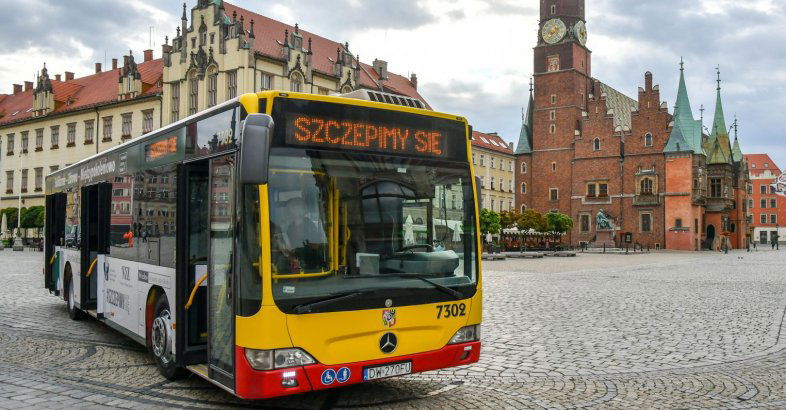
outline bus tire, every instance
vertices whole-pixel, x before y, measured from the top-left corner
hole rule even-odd
[[[84,312],[80,309],[75,306],[75,293],[73,281],[71,275],[71,270],[70,265],[66,265],[65,271],[67,280],[66,285],[65,295],[67,304],[67,308],[69,316],[72,320],[82,320],[84,317]]]
[[[154,306],[150,334],[150,350],[154,357],[160,374],[169,380],[176,380],[182,378],[188,374],[187,369],[177,366],[172,349],[173,336],[172,321],[172,316],[166,295],[162,293],[158,295]]]

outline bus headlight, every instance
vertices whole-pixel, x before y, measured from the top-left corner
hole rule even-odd
[[[257,370],[267,370],[278,369],[308,365],[316,363],[315,359],[303,350],[296,348],[269,350],[257,350],[246,348],[245,355],[251,367]]]
[[[448,344],[455,344],[468,342],[475,341],[479,340],[480,336],[480,325],[472,325],[463,327],[457,331],[455,335],[451,338]]]

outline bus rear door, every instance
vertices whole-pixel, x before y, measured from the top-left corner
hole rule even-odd
[[[67,196],[65,193],[56,193],[46,197],[46,205],[45,210],[46,214],[45,233],[45,265],[44,269],[45,281],[45,287],[56,295],[59,295],[58,282],[60,276],[59,267],[55,253],[55,247],[63,245],[65,230],[65,212]]]
[[[80,288],[81,286],[80,304],[82,310],[96,309],[97,301],[97,278],[102,267],[96,264],[98,254],[107,254],[109,246],[110,219],[112,184],[108,183],[100,183],[93,185],[82,187],[81,193],[81,272]]]

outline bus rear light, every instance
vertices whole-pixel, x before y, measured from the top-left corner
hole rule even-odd
[[[480,325],[472,325],[463,327],[457,331],[455,335],[451,338],[448,344],[456,344],[475,341],[478,341],[480,337]]]
[[[257,370],[269,370],[287,368],[308,365],[316,363],[312,356],[302,350],[297,348],[269,350],[258,350],[245,348],[245,355],[251,367]]]

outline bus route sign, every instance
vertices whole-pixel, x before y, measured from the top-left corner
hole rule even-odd
[[[321,116],[290,113],[287,117],[287,131],[286,140],[287,144],[358,150],[363,150],[435,157],[442,157],[445,153],[445,135],[439,130],[398,125],[383,124],[347,119],[342,120]]]

